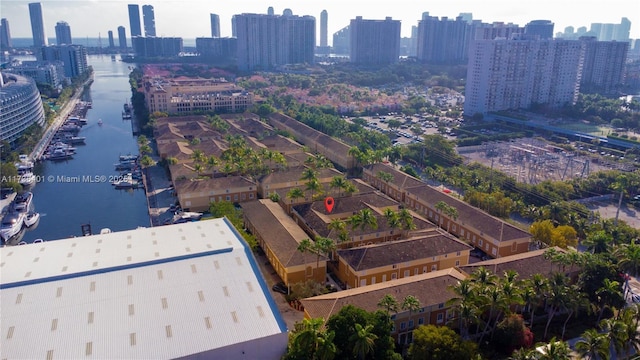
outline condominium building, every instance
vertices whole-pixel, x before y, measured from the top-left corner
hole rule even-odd
[[[64,64],[65,77],[72,78],[83,74],[88,70],[87,51],[85,47],[81,45],[57,45],[55,46],[45,46],[39,49],[36,55],[37,59],[43,61],[62,61]]]
[[[70,27],[68,23],[64,21],[60,21],[55,25],[56,43],[58,45],[68,45],[72,44],[72,40]]]
[[[315,40],[315,18],[311,16],[301,16],[288,15],[284,16],[259,14],[241,14],[235,16],[236,30],[238,47],[237,62],[239,70],[271,69],[281,65],[305,63],[312,64],[314,60]]]
[[[61,61],[23,61],[21,62],[12,62],[7,69],[11,73],[31,78],[35,80],[37,84],[46,84],[55,89],[61,89],[68,82],[64,72],[64,63]]]
[[[124,50],[125,49],[127,48],[127,44],[126,31],[124,27],[122,26],[117,27],[118,35],[119,48]]]
[[[132,40],[132,45],[136,57],[146,58],[157,57],[174,57],[179,55],[183,50],[183,39],[175,37],[134,37]]]
[[[197,111],[204,112],[209,112],[213,111],[227,113],[244,111],[253,104],[253,95],[234,84],[221,79],[176,79],[155,78],[145,79],[144,92],[150,114],[157,111],[172,114],[189,114]]]
[[[535,103],[557,107],[575,103],[578,95],[584,57],[584,46],[580,41],[570,40],[541,40],[524,36],[514,36],[514,39],[476,40],[471,44],[467,74],[464,111],[466,115],[471,116],[477,113],[484,113],[503,110],[528,108]]]
[[[520,34],[524,33],[524,28],[512,23],[495,22],[493,23],[483,23],[479,20],[477,20],[472,22],[470,40],[492,40],[498,38],[503,38],[508,39],[512,38],[513,34]]]
[[[114,35],[112,30],[109,30],[108,33],[109,48],[111,49],[115,48]]]
[[[136,36],[142,36],[139,7],[137,4],[128,4],[128,10],[131,36],[132,38]]]
[[[348,55],[350,50],[350,29],[348,25],[333,34],[332,50],[334,54],[344,55]]]
[[[33,43],[34,47],[48,46],[48,40],[45,33],[45,28],[44,23],[41,3],[30,3],[29,6],[30,19],[33,38]]]
[[[604,23],[592,23],[590,27],[590,32],[596,36],[599,41],[609,41],[613,40],[620,41],[628,41],[629,39],[631,23],[628,18],[624,17],[621,20],[620,24]]]
[[[600,93],[602,94],[613,95],[618,91],[624,82],[625,64],[629,47],[629,42],[609,41],[597,41],[595,37],[583,37],[579,39],[585,44],[585,50],[584,63],[581,81],[581,92]]]
[[[217,61],[222,61],[230,59],[235,59],[237,52],[237,38],[230,38],[212,37],[210,38],[196,38],[196,51],[202,58]]]
[[[13,47],[9,24],[8,20],[6,18],[2,18],[0,21],[0,50],[7,50],[12,48]]]
[[[400,34],[401,24],[399,20],[394,20],[390,17],[386,17],[385,20],[368,20],[359,16],[350,21],[350,61],[354,63],[376,65],[380,65],[397,63],[400,55]]]
[[[33,79],[23,76],[7,73],[0,73],[0,137],[3,141],[14,142],[28,128],[34,124],[43,125],[45,120],[45,116],[41,98],[36,83]]]
[[[219,15],[211,13],[210,15],[211,31],[211,37],[216,38],[220,37],[220,22]]]
[[[466,63],[467,59],[469,39],[471,35],[471,26],[460,16],[453,20],[446,17],[439,18],[430,16],[426,13],[423,17],[418,26],[417,52],[417,56],[420,61],[428,63],[447,64],[461,64]]]
[[[525,25],[524,32],[526,35],[535,36],[539,36],[540,39],[552,39],[553,35],[554,23],[549,20],[533,20]]]
[[[156,35],[155,18],[154,13],[154,9],[152,5],[142,5],[143,20],[144,28],[144,33],[146,37],[155,37]]]
[[[320,46],[323,47],[327,47],[328,45],[328,12],[325,10],[323,10],[320,15]]]

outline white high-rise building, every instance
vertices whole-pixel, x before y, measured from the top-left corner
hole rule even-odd
[[[568,103],[573,104],[577,99],[584,58],[584,44],[576,40],[539,40],[517,36],[512,39],[480,40],[472,42],[469,55],[464,112],[469,116],[479,113],[483,114],[494,111],[529,108],[533,104],[545,104],[552,107],[560,107]]]

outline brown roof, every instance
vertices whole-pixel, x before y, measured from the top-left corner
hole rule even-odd
[[[466,265],[459,267],[460,270],[468,274],[472,273],[478,268],[483,267],[497,275],[502,276],[506,270],[515,270],[519,275],[519,279],[526,279],[537,273],[548,275],[553,273],[562,271],[562,266],[544,258],[544,253],[546,249],[532,251],[523,253],[484,261]],[[556,247],[556,251],[564,252],[563,249]]]
[[[459,251],[470,250],[472,247],[450,235],[438,232],[425,236],[415,237],[411,239],[347,249],[337,251],[338,255],[346,261],[354,270],[358,271],[370,269],[422,259],[448,254],[455,253]]]
[[[381,310],[377,304],[385,295],[389,294],[393,296],[400,302],[408,295],[412,295],[418,299],[422,307],[435,306],[445,303],[455,295],[449,288],[465,278],[465,275],[452,268],[417,275],[399,279],[322,295],[301,300],[307,314],[313,318],[322,318],[327,320],[344,306],[351,305],[358,307],[370,312]]]
[[[260,140],[268,149],[272,151],[276,151],[284,154],[295,153],[302,153],[303,146],[290,139],[280,135],[271,135],[266,137],[265,137]]]
[[[473,228],[482,235],[487,235],[499,241],[509,241],[530,238],[531,234],[514,226],[464,202],[433,187],[424,184],[420,186],[406,189],[407,195],[416,195],[420,200],[430,204],[433,208],[440,200],[455,208],[458,213],[458,218],[457,222],[463,226]]]
[[[177,193],[182,194],[197,192],[208,192],[212,191],[216,192],[215,195],[219,195],[217,191],[242,187],[253,187],[253,191],[256,189],[256,184],[241,176],[232,176],[228,177],[223,177],[211,179],[206,178],[204,179],[177,180],[174,185]]]
[[[375,163],[366,167],[375,177],[381,171],[391,174],[394,178],[388,183],[392,183],[400,189],[405,189],[409,187],[421,186],[426,185],[422,181],[410,175],[396,169],[388,165],[381,163]]]
[[[262,200],[242,203],[243,215],[254,227],[262,239],[274,253],[284,267],[288,267],[314,263],[316,262],[316,256],[308,253],[302,253],[297,250],[300,241],[309,237],[284,211],[278,204],[266,199]]]

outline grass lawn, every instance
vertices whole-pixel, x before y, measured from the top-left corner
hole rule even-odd
[[[609,127],[587,124],[580,122],[576,123],[566,123],[555,125],[560,128],[565,129],[586,133],[593,135],[605,136],[613,130]]]

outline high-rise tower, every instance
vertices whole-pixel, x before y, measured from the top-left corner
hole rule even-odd
[[[62,44],[68,45],[72,44],[72,40],[70,27],[68,23],[64,21],[58,21],[55,27],[56,41],[56,45],[64,45]]]
[[[547,39],[552,39],[553,35],[554,23],[549,20],[533,20],[525,25],[524,33],[528,35],[532,35],[537,36],[542,40]]]
[[[155,18],[154,13],[154,9],[152,5],[142,5],[143,20],[144,28],[144,33],[146,37],[155,37],[156,35]]]
[[[122,26],[120,26],[117,28],[118,34],[119,48],[123,50],[125,50],[127,47],[126,29]]]
[[[323,10],[320,15],[320,47],[324,47],[328,46],[328,14],[326,10]]]
[[[399,20],[394,20],[390,17],[386,17],[385,20],[367,20],[359,16],[350,21],[350,61],[354,63],[369,64],[390,64],[398,62],[400,53],[400,34],[401,24]]]
[[[216,38],[220,37],[220,20],[218,15],[216,14],[211,13],[210,15],[211,31],[211,37]]]
[[[138,36],[142,36],[139,7],[137,4],[129,4],[128,7],[129,18],[130,28],[130,33],[131,37]]]
[[[267,14],[272,16],[275,15],[274,8],[271,6],[269,6],[267,10]]]
[[[3,17],[0,21],[0,49],[5,50],[10,49],[14,46],[12,46],[12,41],[10,31],[9,23],[7,19]]]
[[[31,25],[33,37],[33,43],[34,47],[48,46],[48,41],[46,36],[41,3],[29,3],[29,9]]]

